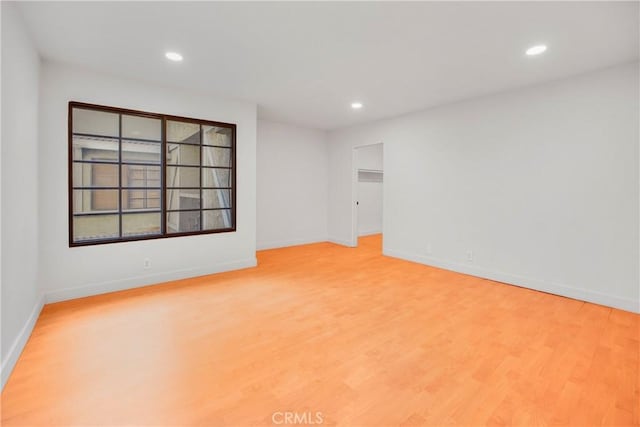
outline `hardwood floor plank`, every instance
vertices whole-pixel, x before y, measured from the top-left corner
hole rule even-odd
[[[602,425],[639,426],[640,378],[639,369],[640,315],[381,256],[381,236],[363,237],[357,249],[324,243],[258,252],[259,267],[47,305],[2,394],[2,425],[43,426],[60,425],[249,426],[274,425],[290,412],[308,421],[319,411],[324,425],[350,426]]]

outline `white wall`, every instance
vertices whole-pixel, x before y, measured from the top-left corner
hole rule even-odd
[[[360,172],[358,177],[357,194],[358,235],[362,236],[381,233],[383,224],[383,176],[380,174],[374,174],[367,172]],[[375,144],[356,149],[356,166],[359,171],[366,170],[383,171],[383,144]]]
[[[384,141],[385,180],[384,185],[384,252],[389,255],[567,296],[639,312],[639,109],[638,62],[554,82],[475,99],[348,129],[329,133],[330,178],[329,233],[334,241],[347,241],[350,235],[351,207],[350,203],[351,151],[354,146]],[[468,251],[473,251],[472,260],[468,260]]]
[[[280,247],[327,240],[328,160],[326,132],[284,124],[260,120],[258,124],[257,163],[257,249]]]
[[[40,132],[40,280],[47,295],[48,302],[128,288],[174,279],[201,275],[255,265],[256,179],[256,106],[248,103],[220,100],[204,95],[120,79],[63,65],[45,62],[42,70],[41,89]],[[67,108],[70,100],[174,115],[237,123],[237,232],[226,233],[70,248],[68,244],[67,179]],[[143,262],[146,257],[150,259],[151,269],[144,269]]]
[[[2,208],[1,231],[1,331],[2,385],[3,387],[30,333],[42,306],[37,280],[38,252],[38,190],[37,186],[38,150],[38,84],[40,60],[32,42],[26,32],[20,13],[12,3],[1,2],[2,22],[1,47],[2,55],[2,101],[1,200]]]
[[[383,170],[383,144],[377,144],[369,145],[361,147],[356,150],[356,164],[358,169],[378,170],[381,171]]]

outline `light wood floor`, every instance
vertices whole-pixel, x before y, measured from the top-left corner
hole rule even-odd
[[[362,239],[358,250],[326,243],[259,252],[259,267],[46,306],[2,396],[2,425],[14,425],[231,425],[269,425],[284,420],[277,412],[322,413],[324,424],[351,426],[430,425],[639,425],[639,315],[511,286],[381,256],[381,238],[377,236]]]

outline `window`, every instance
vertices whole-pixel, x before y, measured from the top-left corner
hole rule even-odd
[[[69,102],[69,228],[70,246],[74,246],[176,236],[235,231],[235,125],[79,103]]]

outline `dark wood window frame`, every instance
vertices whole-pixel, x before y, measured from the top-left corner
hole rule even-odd
[[[71,101],[68,105],[68,176],[69,246],[73,247],[156,239],[231,232],[236,232],[236,195],[237,191],[236,166],[236,128],[235,124],[156,113]],[[122,218],[123,220],[122,197],[123,190],[137,189],[137,187],[122,187],[122,165],[136,165],[149,166],[150,164],[142,162],[122,161],[122,139],[132,140],[136,139],[122,136],[122,115],[159,119],[161,123],[161,162],[154,166],[160,166],[160,197],[161,201],[159,209],[140,211],[140,213],[159,212],[161,216],[160,233],[147,235],[129,236],[123,236]],[[231,167],[210,167],[214,169],[230,169],[230,187],[224,188],[231,191],[231,226],[226,228],[181,232],[168,232],[167,228],[168,216],[169,212],[200,212],[200,228],[204,227],[203,222],[204,211],[219,210],[223,208],[210,209],[202,207],[202,189],[210,189],[202,186],[202,170],[209,167],[203,165],[202,154],[202,147],[216,146],[202,143],[202,133],[203,125],[231,129]],[[118,190],[118,210],[113,213],[118,215],[120,237],[88,240],[74,241],[74,216],[80,216],[95,215],[96,213],[74,213],[73,196],[74,190],[85,189],[87,187],[73,187],[73,167],[74,163],[89,163],[118,165],[118,186],[113,188]],[[200,125],[200,166],[190,166],[199,168],[200,186],[192,189],[200,190],[200,209],[169,210],[166,205],[168,189],[166,181],[167,173],[167,166],[187,167],[182,165],[167,165],[167,144],[176,144],[167,140],[167,121],[175,121],[196,124]],[[94,161],[90,160],[74,161],[73,154],[73,135],[87,136],[83,134],[73,134],[73,109],[81,109],[119,114],[120,127],[118,152],[118,162],[106,161]],[[109,189],[112,187],[100,187],[100,189]]]

